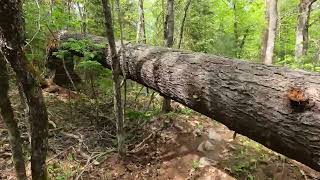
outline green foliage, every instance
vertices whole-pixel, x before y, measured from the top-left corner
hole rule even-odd
[[[252,174],[251,174],[257,167],[258,160],[257,158],[252,156],[249,160],[248,158],[250,153],[249,153],[248,149],[244,147],[244,148],[239,149],[239,150],[236,155],[236,158],[233,163],[234,163],[231,167],[231,173],[238,177],[246,176],[248,179],[252,178]]]
[[[192,169],[195,170],[199,169],[200,163],[201,162],[197,160],[193,160],[192,163]]]
[[[97,62],[101,62],[104,61],[103,51],[106,47],[106,45],[104,44],[99,44],[95,43],[92,41],[87,39],[77,40],[71,38],[64,42],[60,45],[59,51],[52,53],[60,59],[64,59],[68,57],[78,56],[82,57],[80,59],[80,63],[78,67],[85,71],[92,70],[96,70],[101,73],[102,68],[100,64]]]
[[[156,110],[152,111],[143,112],[130,109],[129,108],[126,112],[126,117],[130,120],[141,120],[148,121],[153,117],[159,114],[161,112]]]
[[[301,59],[301,64],[297,63],[297,62],[294,56],[288,55],[287,55],[282,58],[277,60],[276,63],[278,65],[289,67],[293,69],[302,69],[308,71],[314,71],[319,72],[320,68],[319,64],[315,63],[314,61],[314,57],[306,56]]]
[[[259,62],[260,58],[261,41],[264,29],[266,25],[265,18],[265,5],[263,0],[204,0],[202,1],[192,1],[186,21],[184,37],[182,47],[193,51],[211,53],[224,56],[246,59]],[[51,5],[46,1],[40,1],[39,8],[35,0],[26,0],[23,7],[25,14],[27,44],[26,49],[28,59],[41,68],[44,68],[44,61],[46,45],[48,38],[52,38],[52,33],[63,29],[76,32],[80,32],[82,23],[85,23],[89,34],[104,35],[104,17],[100,0],[72,0],[70,5],[64,1],[55,1],[55,5]],[[301,68],[306,70],[319,71],[319,59],[315,58],[319,50],[319,41],[320,31],[318,31],[320,10],[316,8],[313,8],[310,19],[309,36],[309,48],[307,57],[304,57],[302,65],[297,65],[294,58],[296,29],[299,0],[284,0],[279,2],[279,28],[276,40],[275,53],[275,63],[279,65],[283,65],[293,68]],[[166,12],[166,1],[145,0],[144,6],[145,19],[147,42],[152,45],[164,45],[163,30],[163,26]],[[137,5],[136,1],[120,0],[123,13],[124,27],[123,31],[125,40],[130,41],[135,41],[138,18]],[[87,41],[81,41],[71,40],[62,46],[75,52],[83,52],[83,59],[91,61],[98,61],[100,54],[92,49],[95,44]],[[184,14],[185,0],[177,0],[175,3],[175,43],[178,44],[181,22]],[[117,10],[113,0],[111,6],[116,39],[119,39],[120,35]],[[82,19],[79,13],[78,4],[86,14],[86,18]],[[318,2],[313,6],[318,6]]]
[[[60,59],[65,59],[67,57],[71,56],[71,55],[70,51],[66,50],[60,50],[57,52],[53,52],[53,55]]]
[[[76,64],[75,69],[82,77],[85,82],[81,89],[88,91],[94,96],[95,92],[92,92],[98,90],[106,94],[110,94],[112,89],[111,71],[103,67],[100,63],[106,61],[103,53],[106,46],[105,44],[99,44],[87,39],[78,40],[70,38],[66,41],[60,44],[59,51],[53,53],[56,57],[60,58],[57,60],[65,60],[65,63],[72,63]],[[99,89],[94,89],[97,87]]]
[[[89,60],[87,61],[83,61],[79,63],[78,67],[82,72],[87,73],[101,74],[101,73],[106,69],[102,67],[101,64],[96,61],[93,61]]]
[[[234,0],[230,1],[218,0],[207,0],[193,3],[186,26],[186,48],[190,48],[191,50],[216,54],[231,57],[240,57],[250,59],[255,59],[259,57],[261,33],[264,26],[264,6],[262,1]],[[241,49],[239,45],[244,38],[244,45]]]
[[[83,54],[85,60],[93,60],[99,57],[97,57],[102,51],[102,49],[106,48],[106,45],[104,44],[99,44],[92,41],[88,39],[84,39],[78,40],[71,38],[64,42],[60,45],[60,49],[65,50],[71,51],[77,54]]]
[[[72,168],[66,168],[68,169],[63,168],[61,164],[57,163],[52,163],[54,164],[49,164],[47,168],[48,169],[48,173],[49,173],[51,177],[54,177],[54,179],[59,180],[67,180],[72,178],[73,177],[73,173]]]
[[[191,115],[195,113],[195,111],[189,108],[185,107],[186,108],[182,108],[180,112],[183,114],[187,115]]]
[[[253,166],[255,165],[249,162],[245,161],[242,163],[238,164],[238,165],[233,167],[233,170],[236,175],[239,176],[243,174],[245,174],[249,177],[253,177],[252,176],[250,173],[250,171],[253,171],[255,167]]]
[[[36,3],[38,1],[30,0],[25,0],[23,6],[25,20],[26,42],[27,40],[26,50],[27,58],[34,63],[39,65],[42,68],[44,68],[45,61],[44,61],[46,53],[46,48],[48,40],[53,37],[54,32],[62,30],[67,29],[71,31],[77,31],[80,27],[79,17],[77,16],[76,12],[72,10],[68,11],[68,9],[64,1],[55,1],[55,3],[51,8],[49,2],[45,1],[40,1]]]
[[[104,92],[104,94],[109,95],[113,93],[112,88],[113,86],[113,82],[111,78],[109,78],[113,75],[112,74],[111,70],[106,70],[106,69],[100,74],[99,78],[96,81],[100,90]]]

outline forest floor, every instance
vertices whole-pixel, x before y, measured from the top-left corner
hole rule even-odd
[[[246,179],[251,180],[255,179],[260,180],[270,179],[275,180],[288,180],[295,179],[300,180],[320,178],[320,173],[313,170],[297,162],[278,154],[243,136],[238,135],[233,139],[233,132],[215,121],[178,104],[174,103],[175,111],[168,114],[162,114],[157,110],[143,110],[149,100],[148,96],[143,95],[137,99],[128,97],[128,107],[126,111],[128,155],[125,159],[121,159],[116,153],[116,140],[115,136],[116,128],[112,112],[113,106],[111,102],[100,103],[96,105],[95,100],[82,97],[71,100],[66,94],[56,94],[44,92],[48,109],[50,122],[48,162],[48,169],[51,179],[63,180],[72,179],[151,179],[166,180],[171,179],[182,180],[187,179],[218,180]],[[15,179],[7,133],[2,122],[0,122],[0,179]],[[29,142],[28,143],[27,127],[22,107],[20,105],[17,91],[12,91],[11,95],[19,124],[22,131],[23,143],[27,151]],[[27,164],[28,173],[30,177],[30,164]],[[30,159],[30,154],[26,152],[26,157]]]

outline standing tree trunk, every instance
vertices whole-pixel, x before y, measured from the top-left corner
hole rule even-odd
[[[137,38],[136,42],[139,44],[144,43],[142,44],[146,44],[146,39],[145,24],[144,11],[143,2],[145,1],[141,0],[138,0],[138,9],[139,19],[137,29]]]
[[[87,31],[87,22],[86,24],[87,18],[87,13],[85,7],[85,2],[81,4],[78,1],[76,4],[78,9],[81,20],[81,24],[80,29],[81,27],[81,33],[85,35],[86,35]]]
[[[278,0],[266,0],[266,13],[267,27],[265,31],[263,40],[262,57],[262,61],[264,64],[271,65],[273,61],[273,56],[275,44],[276,35],[277,27],[278,15],[277,6]]]
[[[144,1],[142,0],[138,0],[138,11],[139,19],[137,27],[137,35],[136,40],[137,44],[141,44],[141,43],[145,44],[147,43],[145,27],[145,22],[144,11],[144,7],[143,5]],[[149,90],[146,86],[146,94],[150,93],[149,92]]]
[[[307,54],[309,39],[308,31],[309,27],[309,21],[311,10],[312,4],[317,1],[315,0],[300,0],[299,9],[299,13],[297,26],[296,33],[296,39],[295,56],[296,60],[300,65],[302,56],[303,56]]]
[[[23,90],[27,100],[27,104],[29,107],[31,129],[32,145],[31,163],[32,177],[35,180],[40,180],[47,179],[46,164],[48,129],[48,116],[41,89],[33,76],[33,74],[28,71],[30,68],[22,48],[24,41],[22,21],[23,23],[22,12],[22,2],[19,0],[13,0],[11,1],[0,1],[0,50],[4,57],[11,65],[16,74],[17,80]]]
[[[174,32],[174,0],[167,0],[167,13],[165,22],[164,31],[165,43],[166,47],[172,48],[173,44]],[[171,101],[169,98],[165,97],[164,96],[162,107],[162,112],[170,112],[172,108],[171,107]]]
[[[172,48],[174,39],[174,0],[167,0],[167,6],[166,27],[166,38],[165,36],[166,45],[167,47]]]
[[[4,59],[1,53],[0,54],[0,108],[1,112],[0,116],[0,120],[3,120],[8,130],[9,134],[9,138],[11,146],[13,158],[14,165],[16,170],[17,178],[19,180],[27,180],[25,168],[24,157],[21,144],[22,144],[20,136],[20,134],[17,123],[14,118],[14,115],[10,100],[8,96],[9,86],[9,78],[5,60]]]
[[[69,26],[71,19],[71,1],[73,0],[67,0],[66,5],[67,7],[68,21],[66,28],[68,31],[70,27]]]
[[[184,14],[181,25],[180,29],[179,40],[178,45],[178,49],[182,48],[181,47],[183,36],[184,31],[184,27],[187,16],[188,11],[192,0],[187,0],[184,10]]]
[[[119,57],[117,53],[114,35],[112,21],[111,10],[109,6],[109,0],[102,0],[103,8],[105,19],[105,24],[106,34],[108,39],[109,49],[110,49],[108,53],[110,52],[111,64],[113,82],[114,98],[114,107],[115,115],[117,122],[117,128],[118,148],[118,152],[120,156],[125,156],[126,152],[125,143],[125,136],[123,127],[124,125],[124,118],[121,94],[121,87],[120,76],[121,72],[120,63]],[[106,61],[108,61],[107,58]]]
[[[237,13],[237,9],[236,2],[234,1],[232,1],[233,5],[233,26],[234,36],[234,40],[236,48],[235,54],[238,59],[239,57],[238,53],[239,49],[238,51],[239,45],[239,23]]]

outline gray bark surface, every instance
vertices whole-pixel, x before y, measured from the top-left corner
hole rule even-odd
[[[126,61],[123,65],[128,78],[155,90],[162,95],[170,98],[225,125],[231,129],[271,149],[307,165],[319,171],[320,169],[320,74],[301,71],[296,71],[280,67],[258,64],[211,55],[166,48],[126,44]],[[110,68],[112,63],[108,61],[104,66]]]

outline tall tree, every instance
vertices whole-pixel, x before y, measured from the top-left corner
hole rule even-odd
[[[103,10],[104,11],[105,25],[106,35],[108,40],[109,50],[111,60],[112,76],[113,81],[114,101],[114,107],[115,115],[117,122],[117,127],[118,149],[118,153],[122,156],[124,156],[126,152],[125,143],[125,136],[123,127],[124,125],[124,118],[121,93],[121,83],[120,74],[121,72],[120,61],[119,57],[117,53],[114,34],[113,27],[111,11],[110,7],[109,0],[102,0]]]
[[[170,48],[173,46],[174,38],[174,0],[167,0],[167,14],[165,20],[164,27],[164,31],[165,45]],[[164,97],[162,105],[162,110],[163,112],[167,112],[171,111],[171,101],[169,98],[165,97]]]
[[[273,58],[275,43],[277,28],[278,16],[278,12],[277,8],[278,0],[266,0],[266,16],[267,26],[265,31],[263,40],[262,57],[262,61],[264,64],[271,65],[273,61]]]
[[[80,29],[81,27],[81,33],[85,35],[87,32],[87,11],[85,7],[86,0],[85,2],[84,0],[84,2],[80,4],[81,3],[77,2],[76,3],[79,13],[79,15],[81,19],[81,24]]]
[[[138,14],[139,18],[137,26],[137,31],[136,42],[139,44],[144,43],[142,44],[146,44],[147,43],[145,27],[145,23],[144,8],[144,0],[138,0]],[[149,92],[149,90],[146,86],[146,94],[150,93]]]
[[[179,36],[178,49],[182,48],[181,47],[183,36],[185,23],[187,16],[188,11],[192,0],[187,0],[184,10],[184,14],[183,16],[181,25],[180,30]]]
[[[71,13],[72,7],[71,9],[72,5],[72,0],[67,0],[65,3],[65,5],[67,9],[68,18],[68,22],[72,21],[71,20]],[[70,27],[69,26],[69,22],[66,27],[66,28],[68,31]]]
[[[302,56],[307,54],[309,39],[309,32],[308,34],[309,27],[309,22],[312,4],[318,0],[300,0],[299,9],[299,13],[296,31],[296,36],[295,55],[296,61],[300,63],[301,59]]]
[[[173,46],[174,38],[174,0],[167,0],[167,10],[165,26],[165,40],[166,44],[165,45],[170,48]]]
[[[238,52],[239,42],[239,36],[240,38],[239,29],[239,22],[238,18],[237,5],[236,1],[233,0],[232,2],[231,0],[233,12],[233,27],[234,39],[237,50],[236,51],[236,57],[239,58]]]
[[[138,9],[139,19],[137,29],[137,43],[141,43],[146,44],[146,38],[145,25],[144,8],[143,3],[145,2],[142,0],[138,0]]]
[[[32,73],[29,72],[30,66],[27,61],[23,48],[24,40],[22,8],[22,0],[11,0],[9,1],[0,1],[0,50],[5,59],[9,62],[16,74],[17,80],[24,92],[26,98],[30,116],[31,132],[32,141],[31,144],[32,149],[31,162],[32,178],[35,180],[47,179],[46,164],[48,129],[48,116],[41,89]]]
[[[9,86],[9,78],[6,63],[1,53],[0,56],[0,112],[1,110],[0,120],[3,120],[7,129],[8,129],[9,134],[9,138],[11,146],[13,158],[13,161],[15,166],[17,177],[18,180],[25,180],[27,179],[26,175],[24,159],[23,151],[22,150],[20,134],[17,123],[14,118],[14,115],[10,100],[8,96]]]

